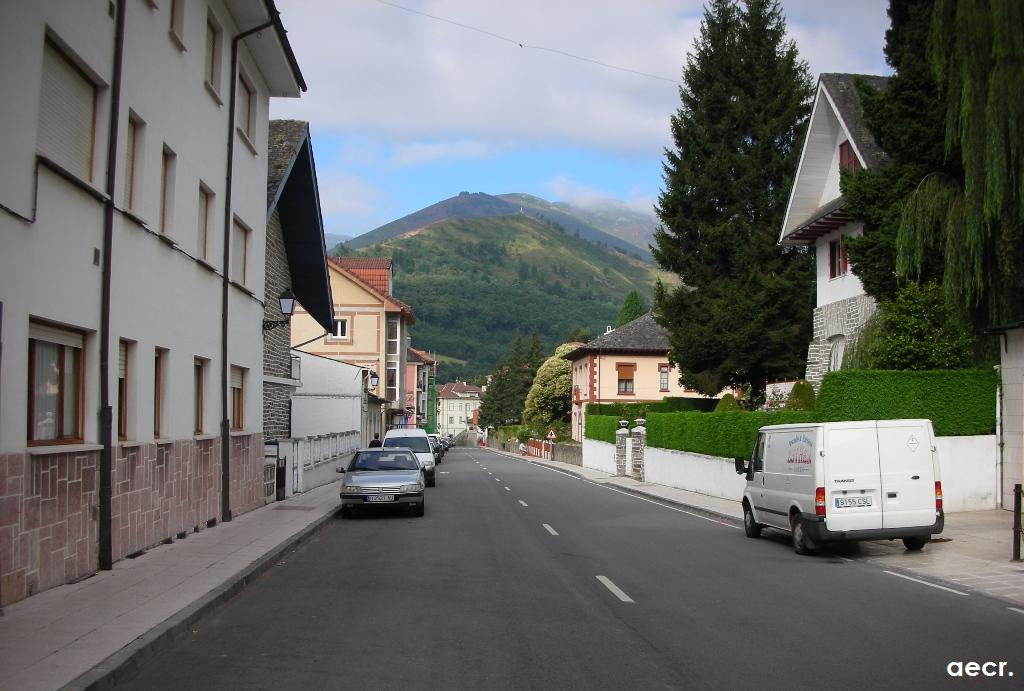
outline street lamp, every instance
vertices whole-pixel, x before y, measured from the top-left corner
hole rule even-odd
[[[370,370],[369,375],[369,382],[371,389],[376,389],[379,383],[379,377],[376,371]]]
[[[263,320],[263,330],[266,331],[288,323],[294,311],[295,297],[290,289],[286,288],[279,297],[280,310],[285,319],[283,320]]]

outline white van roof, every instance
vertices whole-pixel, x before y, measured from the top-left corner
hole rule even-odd
[[[778,431],[812,429],[828,427],[833,428],[856,428],[880,425],[884,426],[896,423],[904,426],[908,423],[915,423],[919,425],[931,424],[931,420],[925,419],[887,419],[885,420],[866,420],[822,422],[795,423],[763,426],[757,431]]]

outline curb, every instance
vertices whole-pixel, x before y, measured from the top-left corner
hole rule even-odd
[[[276,546],[272,550],[227,581],[145,633],[134,641],[63,686],[61,691],[100,690],[111,689],[136,675],[141,668],[159,654],[189,634],[195,624],[237,594],[251,582],[268,570],[286,553],[316,532],[335,516],[337,510],[332,510]]]
[[[586,481],[601,485],[613,487],[617,490],[628,494],[685,509],[706,517],[741,525],[743,519],[704,507],[675,500],[633,488],[625,487],[609,482],[603,482],[589,478],[582,473],[566,468],[553,466],[528,456],[523,457],[513,453],[488,447],[491,451],[514,458],[521,461],[540,466],[552,468]]]

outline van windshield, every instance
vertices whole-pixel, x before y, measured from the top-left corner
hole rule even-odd
[[[408,448],[417,453],[432,453],[428,440],[426,436],[395,436],[386,438],[383,443],[383,447],[399,447]]]

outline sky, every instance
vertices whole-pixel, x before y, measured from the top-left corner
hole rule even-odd
[[[615,203],[650,212],[661,189],[664,148],[671,146],[669,119],[679,106],[679,80],[702,18],[703,3],[693,0],[305,0],[275,0],[309,90],[298,99],[271,99],[271,118],[296,118],[310,122],[325,232],[355,236],[463,191],[495,194],[521,192],[589,207]],[[890,73],[883,56],[884,34],[888,26],[885,0],[782,0],[788,31],[815,80],[820,72]]]

